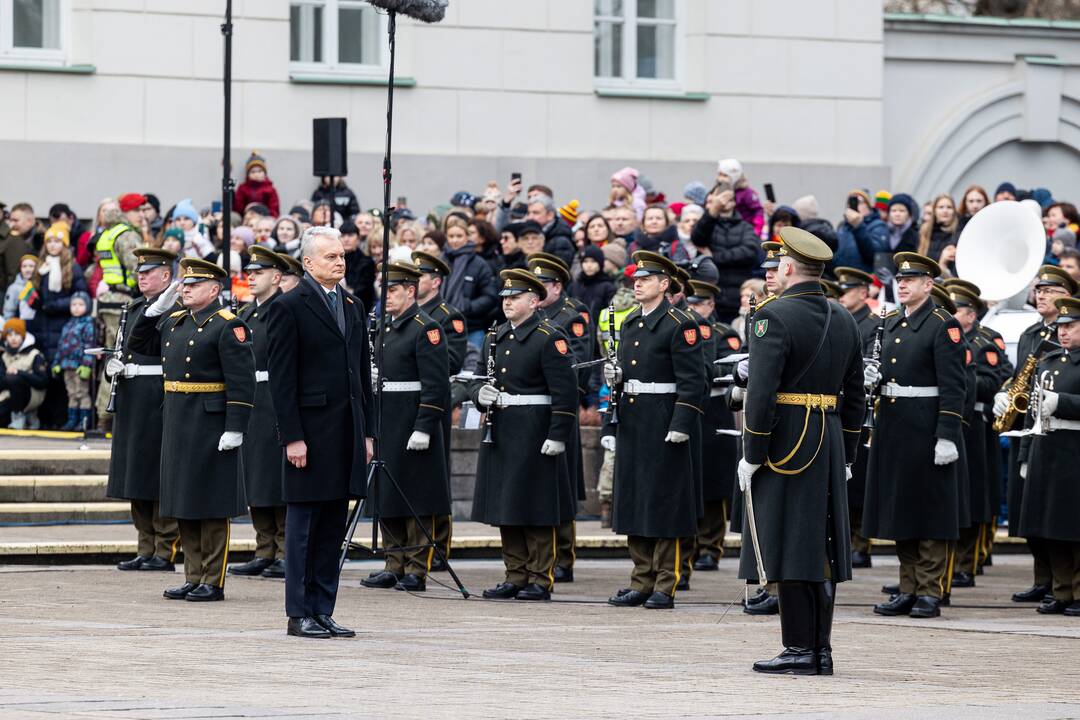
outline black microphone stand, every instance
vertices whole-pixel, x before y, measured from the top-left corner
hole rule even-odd
[[[223,238],[220,250],[222,263],[226,276],[226,283],[222,291],[223,299],[230,301],[233,313],[238,309],[232,291],[231,260],[231,246],[230,242],[232,197],[234,188],[234,182],[231,176],[231,90],[232,68],[232,0],[226,0],[226,10],[225,21],[221,26],[221,32],[224,38],[224,66],[223,73],[224,95],[223,101],[224,117],[222,174],[222,226]]]
[[[379,557],[379,502],[380,479],[385,477],[403,500],[413,518],[422,531],[427,541],[425,545],[414,547],[402,547],[398,539],[394,538],[397,550],[433,549],[436,556],[443,562],[462,596],[467,599],[470,595],[451,566],[447,558],[415,511],[381,456],[380,442],[376,440],[367,480],[371,502],[366,498],[355,506],[348,521],[346,537],[339,563],[339,570],[343,566],[350,549],[366,550]],[[385,150],[383,163],[384,201],[383,246],[385,251],[389,251],[391,230],[390,216],[391,210],[391,156],[395,55],[396,13],[391,10],[388,14],[388,30],[390,51]],[[382,344],[375,335],[370,335],[369,342],[376,342],[375,363],[378,374],[375,391],[376,427],[381,427],[382,417],[383,351]],[[366,507],[370,507],[372,520],[372,541],[369,549],[354,541],[353,537],[360,518]],[[380,285],[379,331],[388,327],[389,319],[386,309],[388,287],[384,277]],[[444,442],[451,442],[448,436]]]

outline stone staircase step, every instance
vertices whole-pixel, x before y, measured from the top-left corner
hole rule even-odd
[[[0,475],[0,503],[59,502],[98,502],[106,500],[107,475]]]
[[[0,525],[20,523],[84,523],[122,521],[131,521],[130,504],[126,502],[2,502],[0,506]]]
[[[21,475],[99,475],[108,473],[110,453],[108,449],[38,449],[0,450],[0,476]]]

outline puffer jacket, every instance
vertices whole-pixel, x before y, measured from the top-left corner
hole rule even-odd
[[[874,272],[874,254],[889,252],[889,231],[885,222],[881,220],[876,211],[872,211],[857,227],[853,227],[844,220],[838,224],[836,232],[837,249],[834,255],[834,262],[836,266],[854,267],[869,273]]]
[[[707,213],[697,223],[691,235],[691,240],[697,247],[708,248],[718,273],[717,283],[722,295],[716,300],[716,315],[724,322],[737,314],[740,304],[740,287],[758,263],[759,241],[751,225],[746,222],[736,213],[729,217],[714,217]]]

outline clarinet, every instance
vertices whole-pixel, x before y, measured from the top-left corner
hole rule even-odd
[[[488,352],[486,360],[486,370],[487,378],[486,383],[494,387],[496,382],[495,374],[496,354],[496,343],[497,323],[494,320],[488,332]],[[494,423],[493,418],[495,409],[494,404],[488,407],[485,413],[485,430],[482,442],[486,444],[492,444]]]
[[[618,367],[616,343],[616,331],[614,321],[615,308],[613,304],[609,304],[607,310],[608,314],[607,321],[608,340],[606,350],[606,359],[608,363],[617,368]],[[618,391],[613,384],[609,389],[609,425],[618,425],[617,404],[618,406]]]
[[[376,359],[376,344],[382,340],[377,335],[378,321],[376,311],[372,310],[369,314],[369,344],[369,362],[373,377],[377,375],[378,371]],[[372,389],[374,394],[378,394],[382,379],[380,374]]]
[[[123,361],[123,344],[129,312],[129,304],[125,304],[122,311],[115,340],[114,347],[111,352],[111,357]],[[110,413],[114,413],[116,408],[116,402],[118,387],[117,379],[120,373],[112,375],[110,385],[109,398],[106,411]]]
[[[886,307],[882,301],[879,316],[879,323],[876,329],[871,354],[871,360],[875,365],[880,366]],[[880,382],[871,392],[867,393],[865,415],[863,428],[872,431],[876,425],[874,414],[875,405],[880,393]]]

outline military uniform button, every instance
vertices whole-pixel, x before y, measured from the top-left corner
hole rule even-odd
[[[898,337],[894,339],[894,342],[898,344],[901,342],[901,338]]]
[[[189,340],[189,346],[193,346],[194,345],[194,341],[193,340]]]
[[[901,327],[902,327],[906,328],[908,325],[906,321],[905,321],[901,323]]]
[[[639,322],[638,325],[639,328],[643,328],[644,326],[643,322]]]
[[[131,355],[129,352],[128,356],[128,360],[133,359],[132,353]]]
[[[506,350],[505,353],[505,355],[509,355],[510,354],[510,350]]]
[[[896,400],[895,398],[890,398],[890,403],[891,403],[895,404]]]
[[[184,376],[186,378],[190,378],[190,373],[185,373]]]
[[[185,360],[186,362],[190,362],[191,360],[191,358],[190,357],[186,357]]]
[[[502,373],[506,373],[507,372],[507,368],[502,368],[501,371]]]
[[[631,397],[629,399],[629,403],[633,404],[635,402],[635,398]]]
[[[514,333],[513,335],[512,333],[508,335],[509,340],[510,339],[515,339]]]
[[[891,363],[895,364],[897,362],[897,358],[892,358],[891,361]]]
[[[637,361],[635,360],[631,360],[631,365],[636,365],[637,363]]]
[[[634,345],[635,347],[640,345],[640,342],[638,341],[634,341]]]
[[[201,333],[203,330],[203,328],[198,328],[196,331]]]
[[[170,343],[168,340],[165,344],[166,348],[167,347],[171,344]],[[131,358],[130,354],[129,356],[129,360]]]

